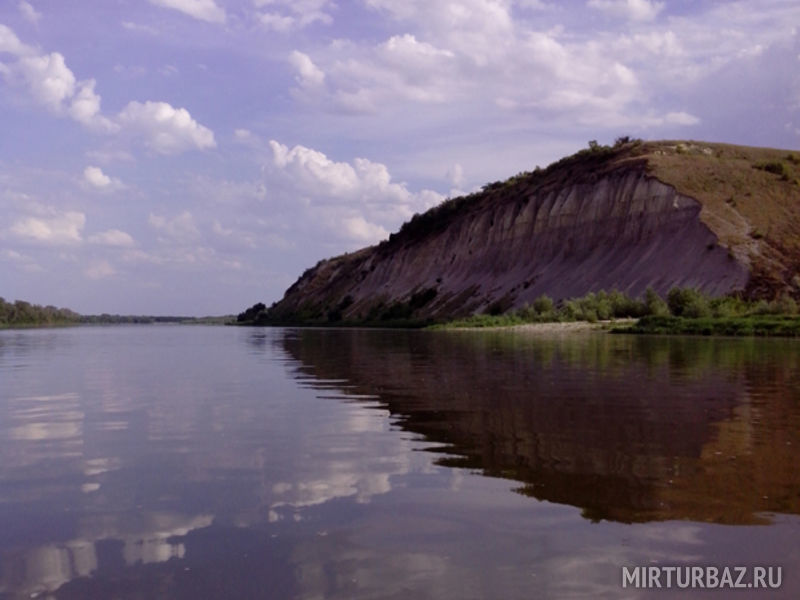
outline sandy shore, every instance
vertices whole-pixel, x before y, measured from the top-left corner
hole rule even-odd
[[[599,321],[592,323],[585,321],[563,322],[530,323],[507,326],[485,327],[457,327],[449,330],[468,331],[517,331],[529,333],[566,333],[592,331],[600,331],[607,330],[613,327],[630,325],[638,320],[636,319],[617,319],[613,320]]]

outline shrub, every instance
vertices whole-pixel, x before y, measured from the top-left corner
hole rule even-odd
[[[734,297],[724,297],[711,300],[709,304],[713,316],[717,318],[727,318],[741,316],[747,314],[747,304],[743,301]]]
[[[670,312],[668,305],[651,287],[648,287],[645,292],[644,309],[644,315],[659,316],[667,316]]]
[[[790,169],[788,167],[784,162],[775,160],[776,161],[768,161],[757,163],[753,166],[757,169],[761,170],[781,176],[781,179],[788,181],[791,175]]]
[[[241,323],[248,322],[252,322],[257,320],[266,310],[266,306],[261,302],[255,304],[251,307],[247,309],[243,312],[237,315],[237,322]]]
[[[614,289],[608,295],[608,300],[611,306],[612,316],[617,318],[634,317],[641,317],[645,312],[645,307],[643,303],[629,297],[618,290]]]
[[[552,299],[546,295],[541,295],[534,300],[533,304],[533,308],[537,314],[541,315],[543,314],[553,312],[554,304]]]
[[[516,311],[516,315],[525,321],[532,321],[536,320],[537,315],[537,311],[534,307],[527,303],[525,303],[521,308]]]
[[[711,311],[708,300],[702,293],[695,289],[691,288],[674,288],[669,291],[667,298],[667,303],[671,313],[675,316],[681,316],[691,318],[696,318],[711,316]]]
[[[770,312],[775,314],[790,315],[795,315],[798,311],[798,306],[794,299],[787,295],[782,295],[782,296],[770,303]]]

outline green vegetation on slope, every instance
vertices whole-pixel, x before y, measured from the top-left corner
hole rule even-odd
[[[491,314],[491,307],[487,313],[432,326],[440,329],[484,327],[503,327],[532,323],[613,320],[619,318],[639,318],[635,325],[613,330],[618,333],[664,333],[722,335],[800,336],[800,320],[797,303],[786,295],[771,302],[746,300],[736,297],[711,298],[692,288],[674,288],[668,293],[666,301],[649,288],[642,299],[634,299],[618,291],[591,293],[579,298],[569,299],[556,304],[546,296],[538,297],[533,304],[502,314]]]
[[[661,334],[705,335],[726,336],[771,336],[794,337],[800,336],[800,317],[789,315],[753,315],[740,317],[711,317],[689,318],[670,316],[650,316],[642,318],[633,326],[615,329],[614,333]]]

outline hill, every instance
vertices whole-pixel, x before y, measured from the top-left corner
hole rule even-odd
[[[668,141],[646,142],[621,137],[612,147],[590,142],[588,148],[548,166],[484,186],[480,192],[449,200],[413,218],[387,240],[375,246],[322,261],[302,274],[279,301],[267,310],[249,311],[242,320],[277,323],[374,323],[413,320],[444,320],[482,312],[502,312],[525,305],[544,293],[557,300],[613,288],[635,297],[651,287],[663,296],[674,286],[693,287],[713,296],[736,294],[749,298],[800,297],[800,152],[714,143]]]

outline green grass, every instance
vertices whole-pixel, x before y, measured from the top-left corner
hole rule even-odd
[[[613,327],[611,331],[617,333],[670,334],[733,336],[772,336],[793,337],[800,336],[800,320],[797,303],[789,296],[782,296],[771,301],[749,301],[733,296],[711,298],[693,288],[673,288],[667,295],[666,302],[649,288],[641,299],[635,299],[617,291],[590,293],[582,297],[563,300],[556,304],[546,296],[539,297],[532,304],[501,314],[483,313],[435,325],[430,328],[441,329],[507,327],[529,323],[570,322],[582,321],[592,323],[620,318],[639,318],[634,325],[626,327]]]
[[[464,318],[433,325],[428,328],[433,329],[448,329],[471,328],[507,327],[529,323],[535,321],[527,320],[513,313],[499,315],[479,314]]]
[[[757,336],[800,337],[800,316],[792,315],[750,315],[734,317],[709,317],[691,318],[671,316],[646,316],[630,327],[623,327],[612,329],[612,333],[657,334],[703,335],[726,336]]]

